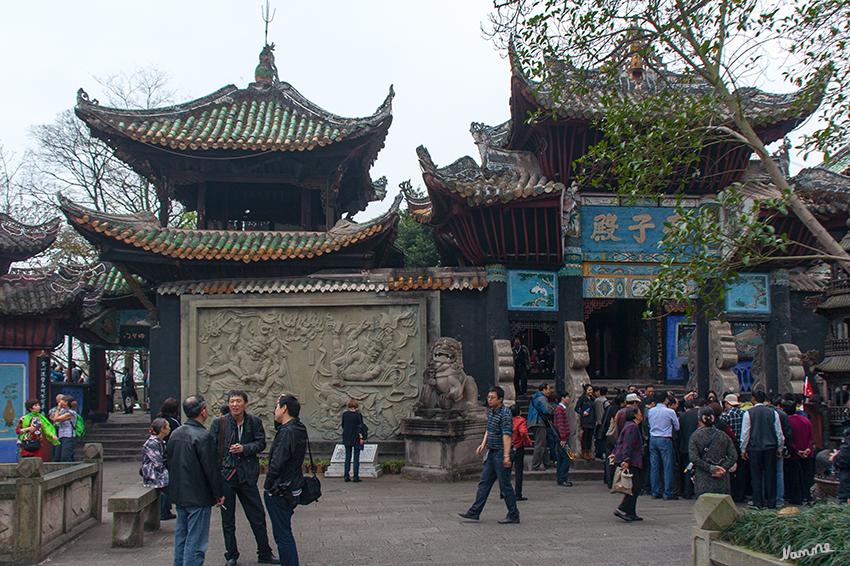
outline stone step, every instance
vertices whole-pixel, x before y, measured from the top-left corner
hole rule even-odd
[[[602,482],[604,478],[604,470],[589,470],[575,469],[571,466],[568,476],[569,481],[595,481]],[[556,481],[556,471],[554,467],[544,471],[532,471],[524,472],[523,477],[524,481]]]

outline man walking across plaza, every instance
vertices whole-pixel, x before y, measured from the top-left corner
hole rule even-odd
[[[510,452],[512,441],[512,417],[510,411],[504,405],[504,390],[499,386],[490,387],[487,397],[489,407],[486,432],[483,441],[476,451],[477,455],[486,450],[486,454],[475,501],[468,511],[459,513],[462,518],[478,520],[494,483],[498,480],[508,511],[507,517],[498,521],[501,524],[520,523],[520,517],[516,502],[516,496],[510,481],[510,471],[512,463]]]
[[[244,391],[232,390],[228,397],[229,414],[215,418],[210,427],[210,434],[215,443],[215,452],[220,462],[225,500],[221,508],[222,529],[224,537],[226,566],[236,566],[240,554],[237,547],[235,513],[237,495],[253,532],[257,544],[258,564],[280,564],[279,560],[275,557],[269,544],[264,510],[257,486],[259,475],[259,463],[257,455],[266,448],[266,437],[261,419],[247,413],[248,395]]]
[[[539,385],[538,391],[530,401],[527,418],[527,425],[533,439],[533,451],[531,465],[531,470],[544,469],[551,465],[547,443],[547,429],[554,412],[548,400],[548,395],[550,391],[550,387],[545,381]]]
[[[749,461],[752,483],[753,495],[752,506],[758,508],[766,507],[772,509],[776,508],[777,486],[777,461],[782,455],[785,440],[779,416],[770,405],[765,405],[766,395],[763,390],[756,390],[753,394],[754,406],[745,413],[742,423],[741,442],[742,459]]]
[[[170,496],[177,509],[175,530],[174,566],[203,566],[209,539],[209,531],[212,505],[221,506],[224,502],[222,479],[218,460],[216,456],[214,440],[204,426],[208,416],[207,404],[201,395],[194,395],[187,398],[183,403],[183,410],[187,419],[184,425],[173,431],[167,445],[167,465],[169,472],[169,486]]]
[[[299,562],[296,544],[292,533],[291,520],[301,495],[303,482],[302,467],[307,450],[308,436],[306,428],[299,418],[301,406],[297,398],[292,395],[284,395],[279,398],[274,414],[275,422],[281,425],[276,433],[269,456],[269,468],[264,485],[264,498],[272,526],[274,538],[277,545],[281,563],[286,566],[298,566]]]
[[[565,391],[558,392],[559,403],[555,409],[554,416],[554,428],[556,433],[557,449],[557,485],[564,487],[572,487],[572,483],[568,481],[568,477],[571,461],[567,453],[567,448],[569,444],[570,434],[570,427],[568,418],[567,405],[569,402],[569,394]]]
[[[662,469],[663,473],[664,489],[663,496],[664,500],[675,500],[679,498],[674,494],[674,471],[675,459],[673,443],[673,434],[679,430],[679,421],[675,411],[668,406],[676,402],[675,397],[659,391],[655,397],[657,404],[648,411],[649,430],[650,438],[649,444],[651,471],[651,489],[653,498],[658,499],[662,497],[661,485]]]

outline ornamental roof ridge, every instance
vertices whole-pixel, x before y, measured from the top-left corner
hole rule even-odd
[[[509,51],[513,78],[521,84],[526,96],[543,110],[554,111],[563,117],[590,120],[597,118],[603,109],[602,94],[616,94],[634,101],[665,92],[679,92],[687,96],[704,96],[713,92],[713,86],[698,75],[676,73],[667,69],[661,64],[642,67],[641,79],[636,81],[626,69],[616,68],[616,76],[601,68],[589,69],[579,69],[562,61],[554,61],[549,66],[556,70],[555,78],[548,78],[542,81],[535,80],[526,75],[512,42]],[[815,111],[821,105],[825,86],[816,80],[812,83],[791,93],[767,93],[755,87],[740,87],[732,93],[737,98],[746,117],[756,126],[770,125],[785,121],[800,122]],[[723,107],[719,107],[716,114],[731,122],[731,114]],[[581,85],[577,89],[570,86]]]
[[[0,255],[12,261],[24,261],[45,250],[55,241],[61,227],[61,217],[56,217],[38,225],[29,225],[22,223],[5,213],[0,213]]]
[[[103,263],[97,263],[89,266],[66,264],[39,268],[15,269],[8,274],[0,276],[0,311],[4,314],[42,314],[66,308],[80,298],[83,311],[91,313],[97,309],[104,289],[92,284],[92,278],[107,271]]]
[[[340,235],[350,235],[358,233],[368,228],[385,223],[399,214],[399,209],[403,196],[400,192],[394,199],[393,203],[387,212],[364,223],[358,223],[348,219],[340,219],[328,232],[329,234]]]
[[[427,149],[423,145],[416,149],[423,175],[428,176],[448,192],[456,194],[467,199],[467,204],[471,207],[508,203],[514,200],[551,194],[566,189],[565,184],[548,179],[541,170],[533,154],[527,151],[505,150],[489,148],[485,154],[486,162],[480,167],[472,157],[465,156],[445,167],[439,168],[435,165]],[[432,185],[425,181],[430,190]]]

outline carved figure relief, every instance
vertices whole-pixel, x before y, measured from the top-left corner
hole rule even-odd
[[[727,391],[732,391],[736,392],[741,388],[736,375],[732,369],[738,362],[737,348],[731,332],[730,323],[713,320],[709,323],[709,350],[711,362],[709,366],[710,380],[709,388],[721,395]]]
[[[268,430],[273,430],[273,413],[279,394],[290,393],[297,395],[302,403],[302,419],[310,430],[329,440],[339,439],[341,416],[349,399],[356,399],[370,429],[370,438],[387,439],[400,435],[400,421],[409,415],[419,394],[417,367],[421,362],[420,314],[415,305],[389,305],[384,306],[236,308],[198,309],[196,363],[197,388],[213,408],[225,403],[227,394],[234,389],[245,390],[249,396],[248,411],[262,418]]]
[[[0,549],[8,549],[10,545],[8,544],[14,534],[14,521],[13,516],[15,500],[2,500],[0,503]],[[9,550],[4,551],[9,552]]]
[[[494,352],[495,383],[505,391],[505,403],[511,405],[515,402],[516,395],[513,382],[515,373],[514,362],[511,340],[493,340]]]
[[[433,408],[437,407],[444,410],[471,410],[477,408],[478,394],[478,388],[473,378],[465,374],[463,366],[462,347],[461,343],[451,337],[441,337],[432,346],[429,354],[428,363],[423,376],[423,387],[417,407],[426,408]]]
[[[805,376],[805,372],[801,358],[802,356],[800,349],[796,344],[787,343],[777,345],[778,379],[778,390],[780,394],[791,393],[803,394],[803,389]]]

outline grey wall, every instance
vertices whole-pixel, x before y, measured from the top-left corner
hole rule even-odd
[[[493,338],[508,339],[506,330],[504,336],[489,336],[487,318],[500,316],[505,320],[504,325],[507,329],[507,320],[506,303],[503,304],[502,312],[488,313],[487,295],[490,291],[490,286],[482,291],[476,290],[454,290],[441,292],[440,300],[441,336],[454,338],[462,343],[465,372],[474,378],[479,390],[479,400],[486,398],[486,392],[494,383],[493,347],[492,342]]]
[[[180,348],[180,301],[178,296],[170,295],[164,295],[157,298],[157,309],[159,317],[159,326],[151,328],[150,337],[150,385],[151,419],[155,418],[164,400],[171,396],[182,402],[180,387],[180,369],[181,365]],[[181,413],[181,422],[183,417]]]

